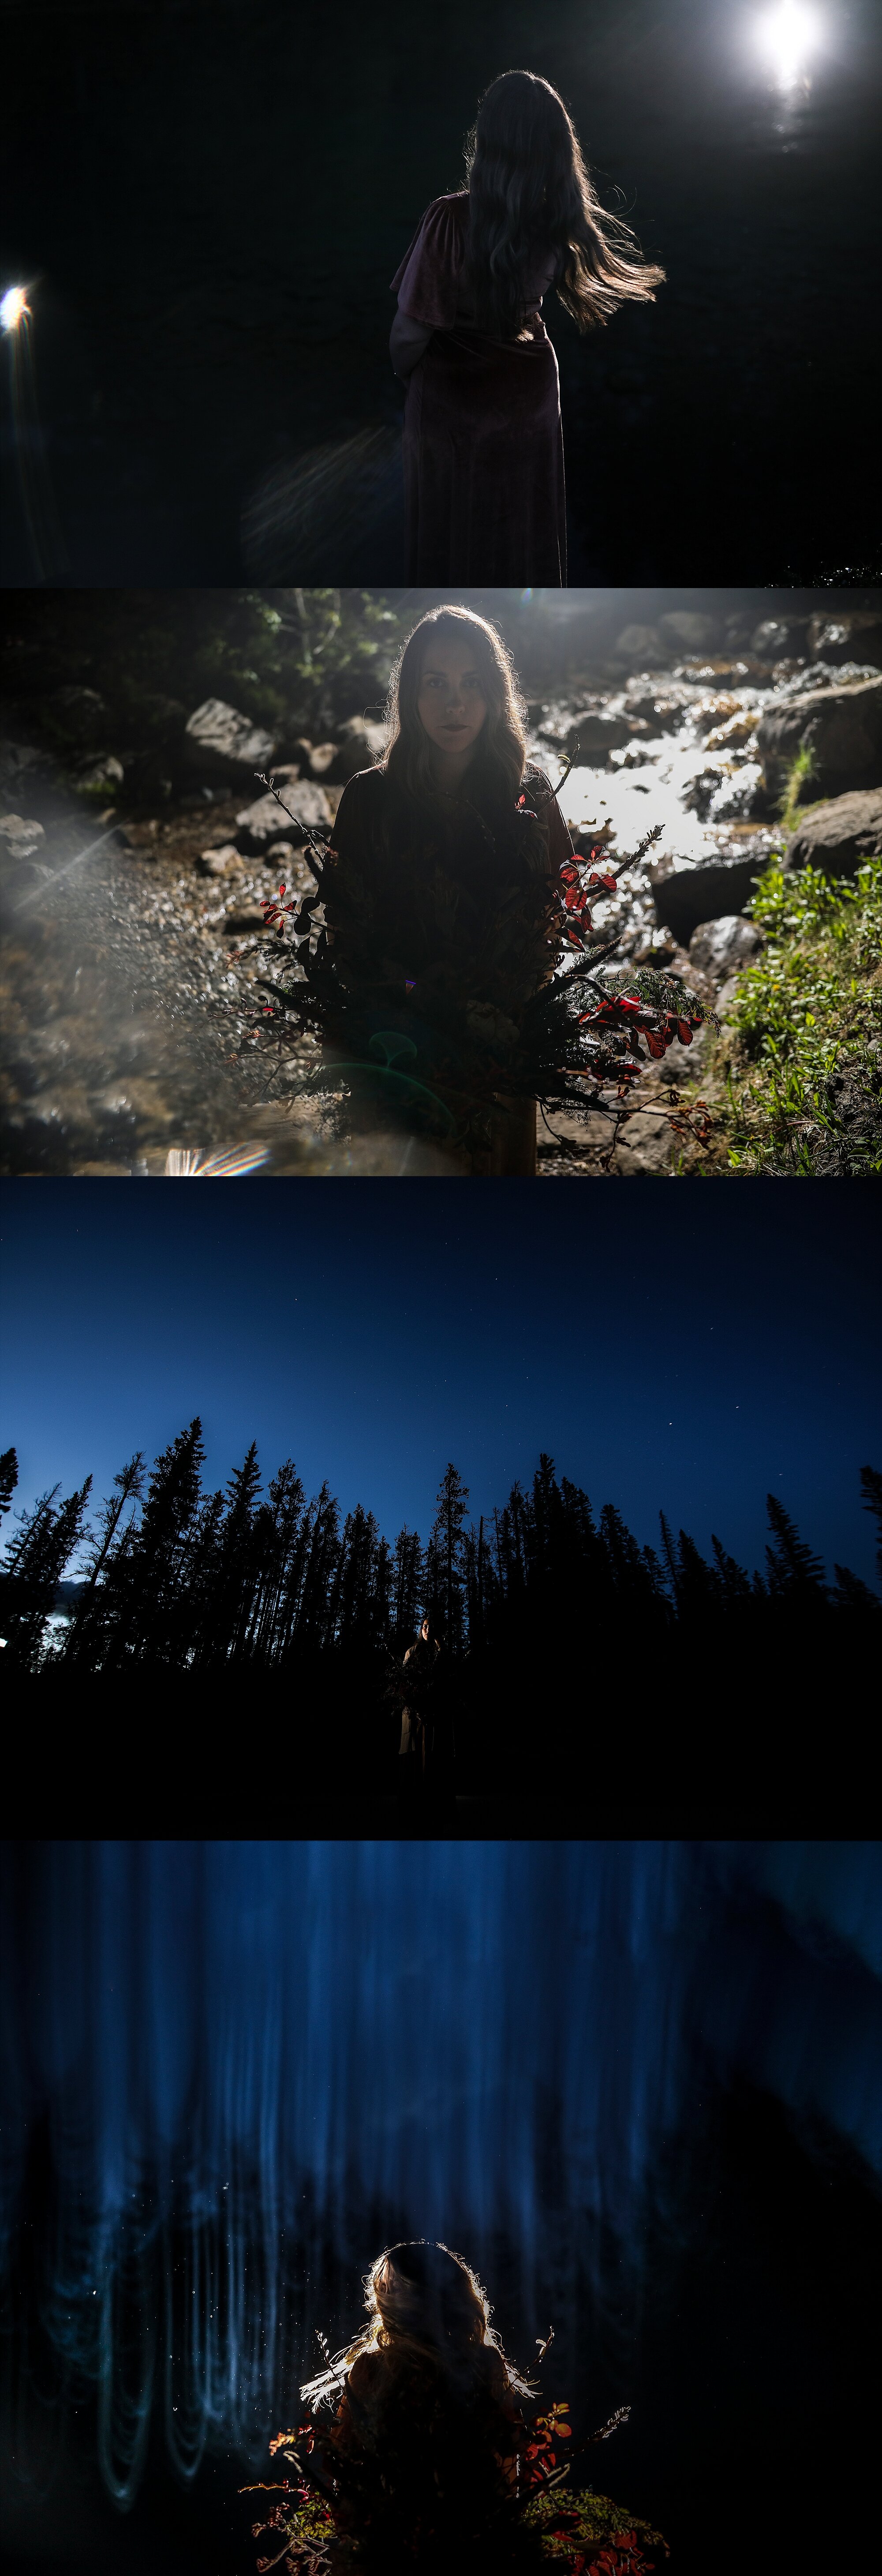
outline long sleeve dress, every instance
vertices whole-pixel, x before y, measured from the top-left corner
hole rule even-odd
[[[423,1049],[439,1058],[433,1032],[442,1031],[458,976],[477,1013],[503,1008],[506,995],[525,1001],[550,970],[548,951],[537,948],[535,922],[547,891],[571,854],[570,835],[545,774],[530,764],[524,774],[523,792],[540,828],[534,840],[521,846],[514,813],[510,833],[490,829],[477,801],[464,793],[454,807],[439,800],[419,807],[403,803],[390,776],[381,770],[359,773],[344,789],[334,825],[335,862],[328,876],[325,911],[342,969],[358,976],[364,944],[365,900],[370,904],[369,946],[384,962],[383,1020],[386,1027],[413,1027]],[[532,1099],[512,1098],[476,1105],[457,1090],[455,1075],[435,1086],[450,1108],[460,1137],[459,1167],[470,1176],[530,1177],[536,1174],[536,1104]]]
[[[517,338],[503,342],[477,330],[470,311],[465,273],[470,198],[463,191],[434,200],[392,282],[400,312],[432,334],[409,379],[404,424],[404,460],[408,582],[560,586],[566,583],[565,485],[557,359],[542,319],[541,299],[555,281],[555,255],[538,255],[522,275],[523,325]]]

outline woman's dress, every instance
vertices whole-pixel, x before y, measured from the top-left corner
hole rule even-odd
[[[433,333],[409,380],[403,427],[408,582],[562,586],[566,580],[565,484],[557,359],[540,314],[542,295],[554,281],[554,264],[550,258],[523,276],[524,322],[520,337],[504,342],[479,331],[470,319],[463,280],[469,209],[467,192],[441,197],[429,207],[412,246],[391,283],[402,314]]]
[[[508,911],[522,869],[524,980],[518,999],[525,1001],[536,987],[535,948],[530,945],[530,865],[513,846],[502,846],[466,787],[458,800],[428,799],[421,807],[403,801],[390,776],[376,768],[356,775],[344,789],[334,825],[334,847],[343,877],[370,888],[374,918],[374,943],[387,949],[391,987],[396,978],[420,1041],[430,1034],[439,960],[433,937],[440,905],[456,923],[461,945],[475,960],[494,949],[494,926],[504,905]],[[536,1105],[533,1099],[510,1098],[476,1104],[450,1084],[438,1092],[463,1143],[451,1155],[463,1172],[479,1177],[536,1177]],[[544,882],[557,881],[557,871],[571,856],[570,836],[549,783],[540,770],[528,765],[522,789],[540,825]],[[333,875],[328,880],[326,916],[344,963],[348,930],[343,908],[335,909]],[[493,1009],[499,998],[490,972],[479,1002]],[[513,815],[512,844],[519,829]]]

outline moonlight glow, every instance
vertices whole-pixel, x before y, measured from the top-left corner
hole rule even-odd
[[[5,331],[10,332],[15,330],[29,311],[26,288],[18,286],[7,289],[0,301],[0,324]]]
[[[817,46],[819,27],[816,13],[799,5],[799,0],[780,0],[780,5],[758,22],[758,39],[763,52],[781,86],[787,88],[804,76],[811,55]]]

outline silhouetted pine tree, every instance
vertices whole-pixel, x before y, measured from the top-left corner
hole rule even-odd
[[[877,1536],[877,1554],[876,1561],[880,1584],[882,1586],[882,1474],[868,1465],[861,1468],[860,1477],[864,1508],[871,1512],[876,1522]]]
[[[76,1604],[64,1649],[65,1659],[92,1668],[103,1660],[108,1613],[114,1596],[107,1583],[114,1557],[124,1552],[135,1525],[135,1514],[143,1496],[145,1461],[140,1450],[114,1478],[113,1494],[104,1505],[85,1569],[82,1589]],[[132,1509],[128,1523],[123,1517],[130,1505]]]
[[[721,1601],[729,1608],[749,1601],[751,1597],[751,1582],[746,1570],[740,1567],[735,1559],[725,1551],[719,1539],[713,1534],[712,1545]]]
[[[834,1564],[836,1583],[833,1590],[833,1598],[838,1608],[854,1611],[878,1613],[882,1606],[878,1595],[847,1567]]]
[[[465,1619],[464,1580],[464,1524],[468,1501],[468,1489],[451,1461],[446,1468],[438,1493],[436,1516],[430,1539],[437,1596],[449,1648],[455,1653],[463,1641]]]
[[[6,1664],[13,1669],[34,1670],[41,1659],[46,1621],[53,1608],[62,1575],[83,1534],[86,1509],[92,1481],[91,1477],[55,1511],[54,1500],[58,1487],[39,1499],[31,1514],[22,1516],[19,1533],[8,1549],[2,1584],[2,1617],[7,1646]]]
[[[766,1546],[769,1592],[771,1596],[784,1597],[792,1602],[798,1597],[803,1604],[822,1603],[827,1596],[823,1565],[800,1535],[793,1520],[777,1497],[769,1493],[767,1497],[767,1511],[773,1539]]]
[[[0,1518],[5,1517],[10,1508],[12,1495],[18,1484],[18,1466],[16,1449],[13,1447],[0,1454]]]
[[[189,1554],[202,1503],[201,1476],[204,1457],[198,1416],[154,1462],[140,1526],[129,1548],[119,1556],[113,1573],[117,1608],[110,1659],[118,1664],[130,1657],[187,1663],[190,1659],[189,1606],[186,1600]]]
[[[392,1572],[391,1613],[392,1636],[397,1647],[411,1643],[418,1625],[424,1597],[425,1563],[423,1547],[418,1533],[409,1531],[405,1526],[399,1533],[395,1543]]]

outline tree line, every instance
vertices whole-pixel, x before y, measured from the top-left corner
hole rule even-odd
[[[588,1495],[541,1456],[530,1487],[515,1482],[503,1507],[471,1521],[468,1489],[453,1463],[444,1470],[429,1540],[404,1526],[391,1544],[362,1504],[344,1516],[327,1483],[310,1500],[290,1459],[264,1486],[254,1443],[223,1489],[205,1492],[202,1425],[197,1416],[148,1468],[140,1451],[116,1475],[110,1497],[90,1519],[91,1480],[63,1499],[56,1487],[20,1516],[0,1563],[0,1612],[5,1668],[35,1674],[47,1668],[113,1675],[137,1665],[184,1674],[253,1668],[279,1672],[305,1659],[377,1676],[398,1668],[427,1613],[453,1668],[510,1652],[515,1660],[568,1637],[654,1641],[733,1629],[752,1635],[831,1623],[838,1634],[879,1614],[882,1598],[846,1566],[835,1565],[833,1582],[777,1496],[769,1495],[765,1569],[748,1572],[714,1536],[709,1558],[660,1514],[659,1546],[640,1545],[612,1503],[595,1515]],[[882,1589],[882,1474],[868,1465],[861,1472],[862,1500],[877,1522]],[[18,1478],[12,1449],[0,1461],[0,1510],[8,1513]],[[63,1626],[50,1620],[60,1601],[66,1614]]]

